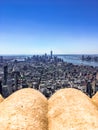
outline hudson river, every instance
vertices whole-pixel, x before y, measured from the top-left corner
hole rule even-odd
[[[58,57],[63,59],[65,62],[72,63],[76,65],[82,65],[80,64],[92,66],[94,67],[98,66],[98,62],[94,62],[93,60],[93,62],[87,61],[82,61],[81,59],[82,55],[58,55]],[[92,56],[93,56],[93,55],[92,54]]]

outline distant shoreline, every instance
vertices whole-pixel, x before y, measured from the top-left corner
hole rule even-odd
[[[98,54],[52,54],[55,56],[83,56],[81,55],[88,56],[98,56]],[[40,55],[46,55],[44,54],[0,54],[0,56],[27,56]],[[49,55],[51,54],[46,54]]]

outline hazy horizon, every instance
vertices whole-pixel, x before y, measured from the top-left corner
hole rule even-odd
[[[37,54],[0,54],[0,56],[28,56],[39,55],[43,55],[47,54],[48,55],[52,55],[48,53],[39,54],[35,53]],[[87,56],[91,55],[94,56],[98,56],[98,54],[68,54],[64,53],[66,54],[53,54],[55,57],[56,55],[59,56],[61,55],[62,57],[63,55],[68,56],[66,55],[70,56],[74,56],[77,55],[75,56],[81,55],[79,56],[85,55],[89,55]]]
[[[50,1],[44,0],[40,1],[40,0],[33,1],[31,0],[18,0],[13,1],[9,0],[9,2],[6,0],[0,2],[0,55],[23,55],[42,54],[46,54],[44,53],[50,54],[50,51],[53,50],[54,54],[98,54],[98,1],[96,0],[63,0],[48,0]]]

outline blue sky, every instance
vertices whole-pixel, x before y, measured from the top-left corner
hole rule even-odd
[[[96,0],[48,0],[50,1],[44,0],[35,0],[37,1],[29,0],[1,0],[0,3],[0,54],[39,54],[50,53],[51,49],[56,54],[98,54],[98,1]]]

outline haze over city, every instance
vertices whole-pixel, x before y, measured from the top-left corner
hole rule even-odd
[[[0,54],[39,54],[50,53],[50,50],[53,50],[54,54],[98,54],[98,1],[96,0],[67,0],[48,0],[50,1],[42,0],[43,1],[38,0],[34,1],[30,0],[19,0],[11,1],[3,0],[5,1],[0,1]]]

